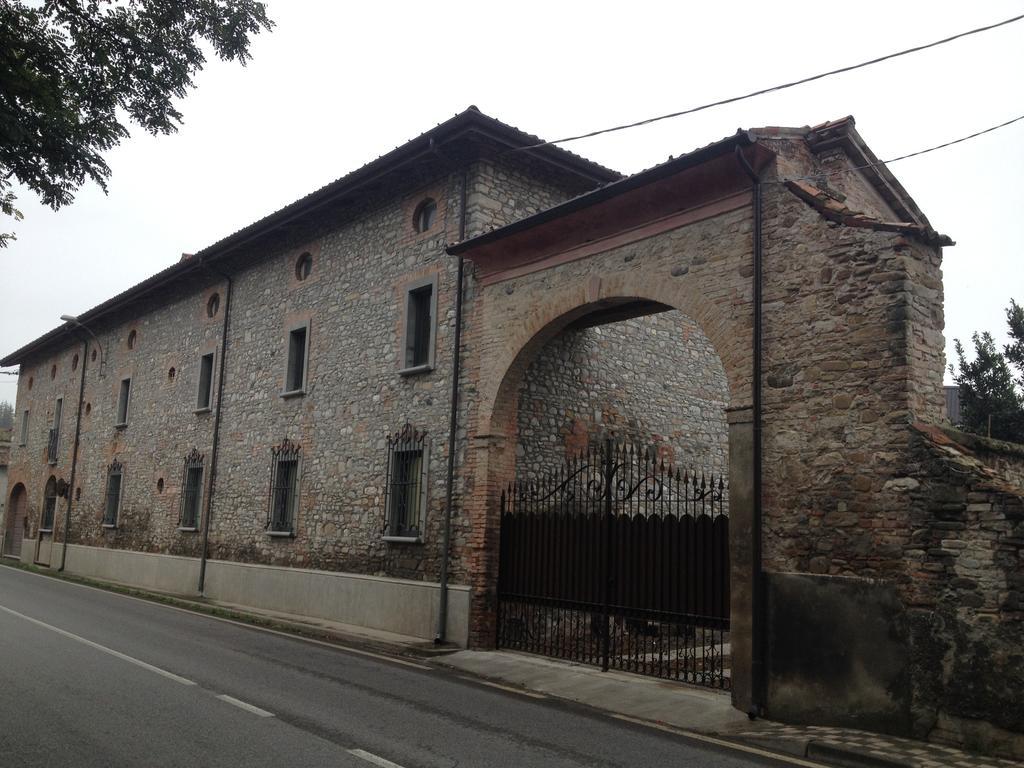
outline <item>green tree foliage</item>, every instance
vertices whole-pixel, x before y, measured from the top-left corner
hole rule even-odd
[[[956,339],[957,369],[950,365],[950,371],[960,391],[961,409],[961,428],[971,432],[987,436],[991,422],[991,437],[1024,444],[1024,345],[1024,309],[1012,299],[1006,313],[1011,341],[1000,352],[989,332],[973,333],[974,358],[968,362],[963,345]]]
[[[273,26],[262,3],[255,0],[46,0],[39,2],[0,0],[0,212],[20,220],[11,188],[11,177],[37,194],[45,205],[57,209],[72,202],[76,190],[89,179],[105,190],[110,171],[102,155],[129,135],[125,122],[134,122],[154,135],[174,132],[183,118],[173,101],[183,98],[206,61],[202,46],[208,46],[221,60],[247,62],[251,37]],[[0,248],[14,236],[0,233]]]
[[[0,431],[3,431],[12,429],[14,425],[14,410],[13,406],[10,402],[2,401],[0,404]]]

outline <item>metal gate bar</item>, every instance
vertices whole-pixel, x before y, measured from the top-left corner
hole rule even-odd
[[[593,445],[542,479],[514,481],[502,494],[497,637],[498,646],[622,670],[721,688],[729,688],[729,571],[726,484],[722,476],[674,468],[644,449],[608,441]]]

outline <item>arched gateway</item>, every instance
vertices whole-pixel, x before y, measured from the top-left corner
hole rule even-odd
[[[562,626],[579,626],[581,613],[539,620],[509,597],[538,591],[517,556],[548,580],[566,579],[565,568],[578,569],[578,515],[567,523],[549,520],[551,504],[572,504],[556,492],[530,520],[514,520],[523,492],[528,506],[552,491],[516,483],[520,390],[531,363],[550,340],[585,317],[599,323],[676,308],[693,320],[714,346],[728,382],[728,546],[721,549],[729,564],[727,635],[717,640],[732,655],[725,681],[738,707],[764,709],[771,694],[775,713],[800,709],[765,673],[767,613],[775,583],[764,572],[789,573],[871,576],[877,573],[877,550],[864,546],[864,531],[828,525],[827,514],[887,502],[874,491],[901,471],[880,447],[907,443],[912,421],[940,419],[942,372],[940,246],[951,241],[936,234],[899,184],[883,167],[847,174],[867,153],[850,121],[814,129],[745,132],[526,219],[448,248],[472,264],[476,280],[465,328],[473,349],[466,374],[471,401],[468,411],[463,567],[474,585],[470,641],[478,646],[512,645],[564,656],[573,642],[587,646],[578,629],[567,641]],[[639,671],[658,653],[671,653],[667,634],[627,612],[618,626],[602,605],[583,617],[584,631],[628,634]],[[851,700],[889,690],[892,679],[843,680],[844,695]],[[605,555],[634,533],[619,529],[621,542],[592,535],[589,555]],[[813,613],[824,608],[838,583],[818,581],[819,595],[802,607]],[[586,602],[607,586],[561,588],[560,597]],[[613,567],[604,571],[614,599],[621,574]],[[672,553],[675,518],[659,540]],[[821,187],[804,179],[825,173]],[[709,683],[696,674],[680,678]],[[905,568],[895,556],[891,568]]]
[[[5,531],[3,555],[20,559],[22,544],[27,524],[27,494],[23,484],[17,483],[13,488],[10,495],[5,522]]]

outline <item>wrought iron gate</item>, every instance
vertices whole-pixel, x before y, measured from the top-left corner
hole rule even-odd
[[[497,636],[497,646],[633,672],[720,688],[729,688],[729,579],[727,491],[723,477],[674,468],[648,454],[648,450],[606,442],[594,445],[542,479],[512,482],[502,494]]]

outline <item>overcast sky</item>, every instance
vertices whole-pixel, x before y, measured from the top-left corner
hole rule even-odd
[[[107,157],[113,172],[108,194],[84,186],[73,205],[56,213],[39,206],[26,191],[19,194],[25,221],[15,225],[18,241],[0,252],[0,349],[6,354],[57,325],[62,313],[79,314],[165,267],[369,161],[474,103],[489,115],[549,139],[657,115],[850,64],[1017,15],[1023,2],[879,2],[796,4],[589,2],[583,14],[576,3],[347,3],[271,0],[266,5],[278,27],[256,39],[248,68],[212,61],[182,105],[186,123],[173,137],[151,137],[137,132]],[[1024,21],[928,51],[735,105],[567,145],[571,150],[628,173],[728,136],[739,127],[811,125],[852,113],[865,140],[883,160],[946,141],[1023,114]],[[1022,122],[971,142],[890,166],[938,230],[958,241],[945,252],[947,358],[954,338],[985,328],[1005,339],[1004,309],[1012,296],[1024,302],[1024,126]],[[15,401],[14,376],[0,376],[0,400]]]

